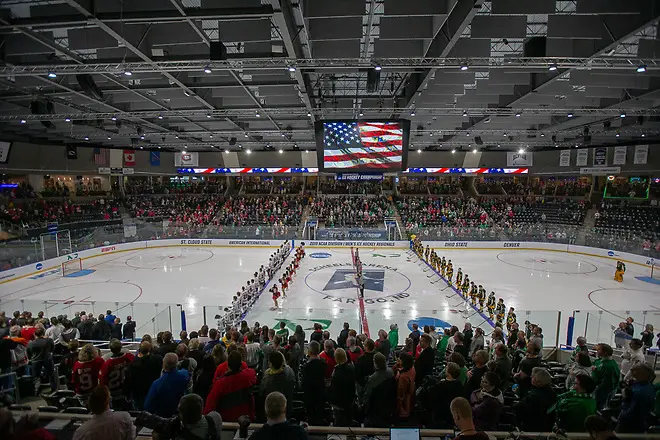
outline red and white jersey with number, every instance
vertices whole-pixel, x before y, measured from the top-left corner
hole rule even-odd
[[[88,394],[98,385],[98,381],[101,369],[104,363],[103,359],[99,357],[87,362],[75,361],[72,371],[72,382],[75,386],[75,390],[77,394]]]
[[[105,361],[101,369],[99,383],[108,387],[108,388],[112,396],[123,395],[123,386],[125,378],[126,370],[130,364],[134,359],[134,355],[130,353],[125,353],[120,356],[111,358]]]

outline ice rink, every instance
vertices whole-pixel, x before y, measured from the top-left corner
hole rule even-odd
[[[267,262],[273,248],[235,248],[204,246],[175,246],[117,252],[84,261],[85,275],[66,278],[54,270],[0,284],[0,309],[10,313],[14,310],[46,311],[49,316],[83,310],[98,314],[110,309],[124,320],[129,314],[137,321],[138,335],[169,327],[178,332],[181,328],[181,310],[185,311],[188,331],[198,329],[204,321],[204,309],[208,325],[216,326],[215,315],[231,302],[231,298],[262,264]],[[362,328],[375,338],[379,329],[388,329],[391,323],[397,323],[403,336],[412,323],[461,326],[467,320],[489,332],[493,328],[486,318],[459,296],[424,263],[405,249],[359,248],[365,276],[365,300],[359,301],[350,248],[310,248],[286,297],[280,300],[280,309],[274,310],[270,293],[264,292],[246,318],[252,324],[256,319],[263,325],[272,326],[284,319],[292,327],[300,323],[307,330],[317,321],[335,335],[347,321],[356,329]],[[547,345],[553,345],[557,327],[560,326],[560,343],[565,343],[567,318],[578,310],[575,328],[575,335],[584,333],[585,326],[595,326],[594,318],[586,322],[585,311],[593,311],[592,316],[598,316],[602,337],[611,334],[611,325],[616,325],[630,310],[638,324],[645,322],[660,327],[660,285],[638,280],[636,276],[648,276],[648,267],[629,263],[623,284],[613,281],[615,260],[563,252],[515,249],[466,250],[450,249],[443,254],[474,281],[505,300],[506,307],[515,307],[520,324],[527,319],[543,326]]]

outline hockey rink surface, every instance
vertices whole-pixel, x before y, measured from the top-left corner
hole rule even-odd
[[[0,284],[0,308],[9,314],[15,310],[45,311],[51,316],[84,310],[98,315],[110,309],[125,322],[129,314],[136,321],[139,335],[171,327],[176,334],[181,328],[181,307],[185,312],[188,331],[197,330],[204,322],[204,305],[207,325],[216,327],[215,315],[231,303],[231,298],[272,254],[275,248],[235,248],[204,246],[180,246],[132,250],[104,255],[84,261],[84,275],[64,278],[57,270],[50,271]],[[372,338],[376,338],[379,329],[388,330],[391,323],[399,324],[401,342],[412,324],[457,325],[461,328],[466,320],[490,333],[492,327],[486,316],[466,302],[423,262],[406,249],[359,248],[365,279],[364,301],[359,300],[350,248],[310,248],[285,296],[279,300],[279,308],[275,309],[267,287],[245,319],[252,325],[255,320],[270,327],[284,319],[291,328],[300,323],[308,334],[314,322],[319,322],[334,335],[339,332],[344,321],[359,331],[361,322]],[[455,274],[459,267],[476,283],[505,300],[506,307],[515,307],[519,323],[529,320],[542,326],[549,345],[553,345],[560,310],[560,343],[565,343],[565,324],[575,309],[582,311],[582,321],[576,318],[575,335],[585,333],[584,311],[601,311],[602,335],[612,334],[610,326],[622,321],[629,310],[635,316],[637,333],[642,331],[642,321],[660,328],[660,285],[638,280],[635,276],[648,276],[648,267],[629,263],[623,284],[613,281],[615,260],[562,252],[516,249],[465,250],[451,249],[444,252],[445,257],[453,261]]]

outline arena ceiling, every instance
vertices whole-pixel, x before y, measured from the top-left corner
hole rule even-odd
[[[138,0],[0,0],[0,129],[5,140],[126,148],[211,150],[315,149],[313,123],[324,118],[410,119],[412,149],[548,149],[580,146],[652,143],[660,138],[660,2],[653,0],[533,0]]]

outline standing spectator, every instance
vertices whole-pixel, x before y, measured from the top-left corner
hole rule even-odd
[[[532,388],[530,391],[514,408],[516,412],[518,423],[522,430],[530,432],[548,432],[552,430],[553,420],[547,414],[549,409],[556,403],[557,398],[556,394],[552,388],[552,378],[545,368],[535,367],[532,371]]]
[[[399,338],[398,330],[398,325],[395,323],[390,325],[390,330],[388,334],[388,339],[390,343],[390,347],[393,351],[398,346]]]
[[[326,384],[329,385],[333,370],[336,364],[334,353],[334,344],[332,340],[326,339],[324,343],[324,351],[320,355],[321,360],[325,361],[326,365],[325,376]]]
[[[118,316],[116,319],[115,317],[114,323],[111,328],[111,338],[118,339],[116,340],[121,340],[122,338],[122,329],[123,325],[121,324],[121,320]]]
[[[284,357],[287,365],[289,365],[293,371],[296,383],[296,387],[298,384],[299,371],[300,361],[302,357],[302,352],[298,343],[295,336],[290,336],[288,343],[284,348]]]
[[[189,376],[188,370],[177,370],[178,356],[173,353],[167,353],[163,359],[163,369],[161,377],[156,380],[152,383],[144,403],[144,407],[146,411],[153,413],[162,417],[170,417],[176,414],[176,407],[180,399],[187,391]]]
[[[521,398],[525,396],[527,392],[531,389],[531,376],[533,368],[540,366],[541,360],[538,354],[538,346],[532,341],[530,341],[527,346],[527,355],[519,364],[518,372],[514,376],[514,380],[519,384],[518,393]]]
[[[415,389],[415,378],[416,374],[413,357],[409,353],[401,352],[394,368],[396,382],[397,384],[397,414],[399,421],[406,421],[411,416],[414,405]]]
[[[77,394],[85,396],[90,394],[94,388],[98,385],[98,381],[101,369],[104,363],[103,359],[99,355],[98,350],[91,344],[86,344],[80,351],[78,357],[78,361],[73,364],[71,381]]]
[[[374,373],[369,378],[366,384],[362,401],[365,417],[364,425],[367,427],[385,427],[390,425],[396,409],[396,382],[391,369],[387,368],[387,359],[380,353],[374,354]]]
[[[51,326],[46,330],[45,337],[51,339],[56,344],[60,344],[60,334],[64,331],[64,327],[60,321],[55,317],[51,317]]]
[[[338,347],[346,349],[346,341],[349,335],[349,323],[345,322],[344,321],[343,326],[343,327],[337,339],[337,341]]]
[[[391,350],[391,346],[388,337],[388,333],[382,329],[378,331],[379,338],[376,343],[376,350],[384,355],[388,360]]]
[[[271,393],[275,391],[282,393],[286,397],[288,401],[292,401],[297,381],[294,373],[291,367],[286,364],[283,354],[279,351],[275,351],[269,355],[269,369],[266,370],[260,386],[261,396],[264,400]]]
[[[471,357],[471,353],[469,352],[471,345],[472,340],[474,335],[471,323],[467,322],[466,322],[464,326],[464,330],[462,334],[463,336],[463,344],[466,348],[464,356],[465,358]]]
[[[254,333],[248,331],[247,336],[247,344],[245,345],[246,353],[246,362],[249,368],[257,369],[259,365],[260,344],[254,341]]]
[[[559,396],[557,402],[548,412],[556,414],[556,425],[566,432],[585,432],[584,422],[587,417],[596,413],[596,402],[592,396],[595,386],[593,379],[587,375],[580,374],[576,378],[574,389],[570,390],[566,393]]]
[[[21,336],[21,329],[19,325],[10,326],[10,335],[8,339],[10,339],[17,344],[11,351],[11,367],[12,371],[17,373],[18,376],[22,376],[25,369],[28,363],[27,347],[29,342]]]
[[[195,393],[200,395],[205,400],[214,382],[214,377],[219,377],[227,372],[228,366],[227,362],[228,356],[223,345],[219,344],[216,344],[211,354],[204,357],[199,365],[196,379],[193,386],[193,389]],[[227,367],[221,375],[218,369],[223,364],[227,364]]]
[[[577,345],[574,350],[571,356],[571,361],[575,361],[576,356],[580,352],[584,352],[588,354],[588,350],[586,337],[581,336],[576,339],[576,343]]]
[[[413,354],[416,353],[417,347],[419,343],[421,335],[420,330],[419,332],[418,324],[414,323],[412,325],[412,330],[408,337],[412,339],[413,343]]]
[[[631,368],[630,375],[630,385],[624,388],[621,410],[616,428],[616,432],[621,433],[644,433],[648,428],[650,417],[654,409],[655,393],[653,382],[655,379],[655,373],[652,367],[645,363],[638,363]]]
[[[118,410],[118,407],[127,407],[127,399],[124,393],[124,384],[126,376],[126,371],[134,359],[133,353],[122,353],[122,347],[121,343],[117,338],[110,341],[109,347],[112,354],[111,358],[105,361],[100,371],[99,381],[100,385],[108,387],[113,401],[113,408]]]
[[[313,327],[315,329],[314,330],[310,336],[310,342],[315,341],[321,344],[323,339],[323,333],[321,324],[315,323]]]
[[[139,414],[136,421],[136,425],[143,426],[153,430],[155,434],[158,434],[158,438],[178,440],[196,439],[213,440],[221,440],[222,428],[222,419],[220,415],[214,411],[204,416],[203,413],[204,403],[201,397],[196,394],[189,394],[183,396],[178,404],[178,413],[176,417],[167,419],[144,412]]]
[[[634,336],[634,324],[633,326],[634,319],[630,316],[628,316],[625,321],[625,331],[630,337]]]
[[[435,356],[431,347],[430,348],[431,340],[430,335],[425,334],[421,335],[419,344],[421,348],[420,353],[415,362],[415,384],[418,388],[422,385],[424,378],[432,373],[435,359]]]
[[[132,316],[127,316],[127,322],[124,324],[123,329],[123,338],[129,340],[133,341],[135,338],[136,322],[132,320]]]
[[[159,378],[161,373],[163,360],[161,356],[152,352],[152,344],[148,341],[142,341],[140,345],[137,357],[129,366],[127,370],[127,375],[125,379],[125,386],[133,400],[136,408],[141,411],[144,407],[144,402],[153,382]]]
[[[355,337],[349,336],[346,342],[347,346],[346,350],[349,357],[351,363],[355,364],[359,358],[363,354],[363,350],[360,347],[356,346],[356,342]]]
[[[476,429],[473,419],[472,408],[469,401],[461,397],[456,397],[451,402],[449,409],[451,413],[453,421],[456,426],[460,431],[454,440],[488,440],[490,437],[484,432]]]
[[[22,326],[21,333],[21,337],[22,337],[29,342],[33,340],[34,339],[34,335],[36,331],[35,322],[33,318],[29,318],[24,326]]]
[[[286,325],[285,321],[281,321],[279,324],[279,330],[276,331],[276,335],[279,336],[282,341],[288,341],[289,336],[289,332],[287,328],[286,329]]]
[[[81,320],[77,327],[79,331],[80,335],[80,339],[83,341],[88,341],[93,339],[93,328],[94,324],[87,315],[81,314]]]
[[[482,378],[480,389],[473,392],[470,397],[475,425],[478,429],[485,430],[497,430],[500,415],[503,409],[503,395],[499,388],[501,383],[498,375],[488,371]]]
[[[326,397],[325,382],[326,363],[319,358],[320,347],[319,343],[315,341],[311,341],[308,345],[308,361],[303,365],[302,384],[302,389],[304,393],[304,401],[307,411],[309,423],[313,425],[325,425],[324,413]]]
[[[104,315],[100,314],[97,322],[93,324],[92,331],[92,339],[99,341],[108,341],[110,338],[110,332],[111,330],[109,321],[105,319]]]
[[[329,400],[332,405],[334,416],[336,426],[351,426],[353,421],[353,404],[356,396],[355,377],[355,369],[352,363],[348,362],[347,356],[344,349],[340,348],[334,351],[336,364],[328,391]]]
[[[610,398],[618,389],[620,377],[620,370],[616,361],[612,359],[613,350],[610,345],[601,343],[596,346],[596,350],[598,357],[594,364],[592,375],[595,385],[594,397],[596,401],[598,409],[602,409],[606,405]]]
[[[42,369],[50,383],[53,393],[57,388],[57,378],[54,373],[54,367],[53,354],[55,346],[52,339],[45,337],[45,331],[42,325],[38,325],[34,334],[36,338],[27,345],[27,353],[32,365],[32,375],[38,379],[41,375]]]
[[[240,416],[247,415],[253,422],[255,415],[254,399],[249,390],[257,383],[256,372],[249,368],[241,369],[242,357],[239,351],[235,350],[230,353],[228,357],[228,372],[213,383],[212,388],[205,403],[204,413],[207,414],[213,411],[217,411],[222,417],[224,421],[236,422]]]
[[[452,426],[452,416],[450,410],[450,404],[454,399],[464,395],[464,388],[459,379],[461,372],[459,365],[453,362],[448,362],[445,369],[445,378],[432,388],[429,397],[428,401],[424,406],[431,411],[432,428],[440,429]]]
[[[360,395],[365,386],[370,375],[374,373],[374,354],[375,345],[373,340],[367,339],[364,344],[364,354],[357,359],[356,366],[356,381],[359,387],[359,391]]]
[[[474,364],[471,370],[467,372],[468,379],[465,385],[465,395],[469,397],[472,393],[480,388],[483,375],[487,372],[488,352],[484,350],[479,350],[473,354],[472,359]]]
[[[116,317],[117,316],[113,315],[111,310],[107,310],[106,313],[106,314],[103,318],[109,325],[113,325],[116,318]],[[99,317],[99,320],[101,320],[101,317]]]
[[[294,335],[296,336],[296,339],[300,347],[301,352],[305,352],[305,334],[301,325],[297,325],[295,329]]]
[[[126,412],[110,410],[111,395],[107,387],[103,386],[96,386],[91,393],[88,404],[90,410],[94,416],[75,431],[73,435],[73,440],[133,440],[136,435],[136,430],[130,415]]]
[[[628,348],[626,348],[622,354],[621,373],[624,377],[624,381],[626,381],[630,378],[629,373],[636,364],[645,362],[645,357],[643,351],[643,344],[641,340],[636,338],[630,340]]]
[[[483,330],[479,327],[477,327],[474,332],[474,335],[469,345],[469,349],[468,354],[471,357],[475,352],[479,350],[483,350],[485,342]]]
[[[651,348],[653,345],[654,331],[654,327],[650,324],[646,324],[645,329],[641,334],[641,339],[645,348]]]
[[[278,392],[273,392],[266,397],[265,404],[265,411],[267,420],[263,427],[255,432],[250,436],[250,440],[308,440],[307,432],[299,425],[288,422],[286,417],[287,409],[287,400],[284,395]]]
[[[173,336],[170,331],[166,331],[162,333],[162,344],[159,345],[157,352],[160,356],[165,357],[166,354],[171,353],[175,353],[178,344],[173,341]],[[177,401],[178,403],[178,398]]]
[[[573,389],[575,384],[576,378],[579,374],[591,375],[591,369],[592,365],[590,357],[588,352],[578,352],[574,363],[569,366],[568,370],[568,374],[565,385],[567,390]]]

